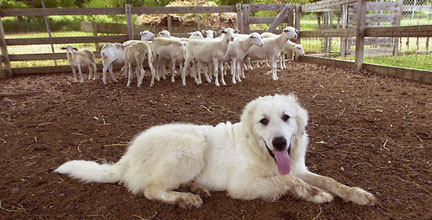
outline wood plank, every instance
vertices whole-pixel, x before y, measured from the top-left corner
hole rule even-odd
[[[301,38],[302,37],[355,37],[356,35],[356,29],[354,28],[349,28],[345,29],[323,29],[311,31],[300,31]]]
[[[267,31],[269,32],[273,32],[276,28],[276,27],[280,25],[283,20],[287,18],[287,14],[290,9],[292,12],[293,7],[292,4],[286,4],[284,7],[276,17],[273,22],[270,26]]]
[[[62,15],[107,15],[120,14],[124,14],[124,8],[48,8],[44,9],[40,8],[34,8],[30,9],[0,9],[0,16],[4,17],[9,16],[41,16]]]
[[[363,69],[370,72],[375,73],[379,75],[388,76],[405,79],[422,83],[432,84],[432,72],[428,71],[406,68],[379,65],[363,63]],[[318,57],[307,55],[300,57],[300,61],[305,62],[324,65],[328,65],[345,68],[355,69],[355,65],[354,62],[350,61],[341,60]]]
[[[419,25],[417,26],[411,26],[389,27],[381,27],[369,28],[365,28],[365,36],[370,37],[431,37],[432,35],[432,25]]]
[[[249,7],[251,12],[262,11],[278,11],[282,10],[285,6],[285,4],[248,4],[247,6]],[[246,6],[246,5],[247,4],[243,5]]]
[[[13,54],[9,55],[10,61],[20,61],[39,60],[44,60],[63,59],[67,59],[66,54],[67,53],[34,53],[32,54]],[[97,51],[93,51],[97,59],[101,57],[99,52]]]
[[[250,17],[249,20],[249,24],[266,24],[273,23],[273,22],[275,19],[275,17]],[[282,23],[288,23],[288,18],[284,18],[282,21]]]
[[[134,14],[174,14],[195,13],[224,13],[229,12],[236,13],[236,7],[234,6],[201,6],[197,7],[193,6],[194,7],[133,7],[131,13]]]
[[[366,11],[386,11],[399,10],[399,3],[397,2],[367,2],[366,7]],[[349,5],[351,8],[356,11],[357,9],[357,3]]]
[[[28,67],[16,68],[12,68],[12,71],[14,75],[18,75],[35,74],[55,73],[71,73],[72,71],[71,66],[69,65],[60,65],[58,66],[54,66],[34,67]],[[103,68],[103,64],[97,64],[97,70],[99,71]],[[83,66],[82,70],[84,75],[87,73],[88,75],[87,68]]]
[[[302,12],[322,12],[324,8],[325,9],[328,9],[336,7],[341,7],[342,5],[351,3],[358,2],[358,0],[325,0],[305,5],[302,5]]]
[[[357,27],[356,42],[355,61],[355,65],[357,70],[361,70],[362,68],[363,63],[364,47],[365,27],[366,4],[366,0],[359,0],[359,5],[358,14]]]
[[[3,56],[3,57],[1,60],[2,64],[3,62],[5,67],[4,73],[5,72],[6,77],[8,77],[12,76],[11,66],[10,63],[9,56],[7,48],[8,45],[5,39],[5,34],[3,25],[1,17],[0,18],[0,50]]]
[[[378,22],[393,22],[397,21],[398,15],[388,14],[366,14],[365,22],[367,23]],[[348,19],[350,23],[355,23],[357,19],[357,15],[350,14],[352,15],[348,16]]]
[[[43,38],[28,38],[10,39],[6,39],[6,44],[10,46],[13,45],[22,45],[43,44],[48,44],[52,43],[54,44],[77,43],[81,43],[108,42],[124,42],[128,40],[129,39],[127,35],[119,35],[117,36],[95,36],[73,37],[65,37]]]

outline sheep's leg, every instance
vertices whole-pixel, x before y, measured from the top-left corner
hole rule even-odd
[[[218,63],[216,59],[213,59],[214,74],[215,80],[215,84],[216,86],[220,86],[218,78]]]
[[[73,74],[74,80],[74,82],[78,82],[77,81],[76,71],[74,66],[71,66]]]
[[[109,67],[109,71],[112,78],[114,82],[118,82],[118,81],[113,72],[113,65],[112,63]],[[105,80],[106,82],[106,79]]]
[[[104,60],[105,59],[102,59],[103,63],[103,71],[102,69],[103,73],[103,83],[106,84],[107,84],[106,79],[106,73],[108,69],[109,68],[107,64]],[[111,73],[112,69],[110,69],[111,78],[113,76],[112,71]],[[111,64],[109,64],[110,66],[111,68]]]
[[[254,70],[254,69],[251,63],[251,60],[248,56],[247,61],[249,71],[250,70]]]
[[[235,71],[236,67],[236,63],[235,59],[232,59],[231,62],[231,66],[232,82],[234,84],[236,84],[236,69]]]
[[[266,66],[269,67],[270,67],[268,60],[269,59],[265,59]]]
[[[166,66],[166,61],[164,61],[166,60],[162,61],[162,77],[164,81],[166,78],[167,73]]]
[[[128,75],[128,79],[127,86],[130,86],[131,82],[132,74],[132,64],[130,63],[127,64]]]
[[[83,75],[81,70],[81,66],[82,65],[78,64],[78,68],[80,77],[80,81],[81,83],[84,82]]]
[[[185,63],[183,67],[181,76],[182,80],[183,87],[184,86],[186,86],[186,71],[190,64],[189,65],[190,61],[187,59],[186,58]]]
[[[220,72],[222,85],[224,85],[225,87],[226,84],[224,80],[224,62],[220,62]]]
[[[283,68],[286,69],[287,69],[286,64],[285,56],[282,56],[281,61],[283,65]],[[287,52],[292,54],[292,51],[291,50],[287,50],[289,51]]]
[[[152,59],[148,58],[148,64],[150,69],[151,75],[151,79],[150,86],[151,88],[154,84],[154,80],[156,75],[156,71],[154,67],[153,68]]]
[[[199,83],[202,84],[201,73],[202,67],[202,63],[200,62],[198,62],[197,72],[198,78]]]
[[[96,80],[97,78],[97,68],[95,63],[92,63],[93,69],[93,80]]]
[[[93,72],[91,68],[91,66],[89,63],[87,66],[89,73],[88,81],[89,80],[91,80],[92,76],[92,72]]]
[[[240,76],[241,72],[241,67],[244,67],[244,65],[241,65],[240,62],[237,61],[236,64],[237,64],[235,68],[237,68],[236,73],[236,77],[238,82],[241,82]]]
[[[176,63],[174,59],[172,62],[171,70],[172,72],[171,82],[174,83],[175,81],[175,73]]]
[[[273,80],[277,80],[278,79],[277,74],[277,68],[276,57],[272,56],[274,57],[271,57],[272,67],[273,76]]]
[[[247,78],[245,76],[245,70],[244,65],[245,67],[245,62],[243,59],[241,62],[241,70],[239,74],[241,74],[241,78],[243,79]],[[249,59],[248,61],[250,65],[251,60]]]
[[[193,62],[192,67],[192,75],[196,84],[198,85],[202,83],[198,80],[198,79],[196,71],[196,62]]]
[[[137,69],[138,67],[141,74],[141,75],[138,79],[137,77],[138,82],[138,86],[139,88],[142,84],[144,78],[145,72],[144,68],[143,67],[143,63],[141,62],[140,61],[137,65]]]

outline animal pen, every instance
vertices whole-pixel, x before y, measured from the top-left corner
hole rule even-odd
[[[162,29],[167,29],[173,32],[175,36],[185,36],[187,31],[196,30],[196,27],[175,28],[173,16],[166,16],[166,25],[155,27],[147,25],[134,25],[133,16],[144,14],[166,14],[170,15],[192,13],[235,13],[235,21],[230,24],[235,24],[241,33],[260,32],[267,31],[281,33],[278,27],[293,26],[300,30],[300,37],[297,42],[303,42],[307,55],[301,58],[302,61],[341,66],[359,70],[364,69],[372,72],[425,82],[432,82],[432,76],[429,69],[420,69],[400,68],[371,64],[363,62],[364,57],[402,54],[402,50],[411,53],[414,47],[409,45],[409,41],[416,42],[414,54],[430,54],[431,21],[426,19],[423,25],[400,26],[403,14],[418,12],[424,13],[431,17],[432,5],[403,5],[402,1],[390,2],[372,2],[353,0],[327,0],[305,5],[281,4],[260,5],[240,4],[233,6],[165,7],[132,7],[128,4],[123,8],[84,8],[80,9],[68,8],[63,9],[55,8],[0,10],[0,16],[3,20],[8,17],[39,16],[96,15],[126,15],[127,24],[102,24],[94,22],[82,22],[81,27],[83,31],[91,32],[94,36],[58,37],[50,37],[30,38],[9,38],[0,19],[0,34],[1,60],[1,77],[26,74],[65,72],[70,72],[70,67],[66,65],[46,66],[25,67],[10,64],[16,62],[40,60],[54,60],[65,59],[65,53],[54,52],[54,45],[76,43],[95,43],[96,56],[100,57],[98,51],[102,42],[123,42],[130,39],[138,39],[137,31],[148,30],[158,31]],[[21,53],[12,52],[17,46],[32,45],[50,45],[53,53]],[[306,24],[302,24],[302,18],[316,16],[318,25],[316,29],[311,30]],[[280,11],[276,17],[257,17],[253,15],[260,11]],[[426,66],[432,65],[425,55],[424,61],[419,61]],[[354,57],[354,61],[339,60],[349,56]],[[264,30],[259,28],[261,24],[271,24]],[[339,55],[339,59],[333,59],[335,54]],[[404,45],[401,39],[406,39]],[[334,24],[337,19],[337,25]]]
[[[400,11],[398,1],[393,1],[391,10],[381,10],[380,1],[363,1],[325,0],[313,4],[297,5],[289,4],[181,7],[139,7],[129,0],[130,6],[118,8],[64,8],[0,10],[1,33],[0,127],[0,219],[243,219],[432,219],[432,160],[432,123],[430,38],[432,31],[430,0],[404,0]],[[311,172],[330,177],[349,186],[358,186],[374,194],[380,202],[374,206],[359,206],[335,196],[332,202],[317,204],[298,199],[289,193],[275,201],[233,199],[224,191],[211,191],[211,197],[204,197],[201,208],[185,210],[179,207],[148,200],[141,194],[132,194],[122,185],[114,183],[84,183],[52,172],[64,162],[77,159],[111,163],[118,161],[127,149],[130,142],[136,135],[152,126],[182,122],[215,126],[222,122],[238,122],[246,103],[258,97],[277,94],[295,93],[309,117],[306,129],[310,139],[305,163]],[[99,50],[104,42],[119,42],[139,38],[138,31],[168,29],[176,36],[187,36],[186,32],[199,29],[195,12],[200,14],[200,29],[218,29],[228,26],[247,32],[273,30],[276,34],[285,26],[292,25],[301,31],[299,41],[307,52],[298,62],[290,60],[285,70],[278,70],[278,80],[272,80],[265,65],[247,71],[245,80],[240,83],[217,87],[209,83],[197,85],[188,80],[188,86],[183,86],[179,81],[159,80],[154,86],[126,87],[126,78],[117,71],[120,83],[109,82],[106,86],[101,79],[79,83],[73,83],[70,65],[59,48],[67,44],[92,50],[99,57]],[[398,64],[409,58],[417,69],[371,64],[376,59],[399,59]],[[363,18],[367,22],[373,18],[374,23],[362,25]],[[35,25],[30,17],[39,19]],[[152,23],[150,18],[156,17],[157,22]],[[16,33],[25,30],[31,33]],[[104,3],[115,1],[99,0]]]

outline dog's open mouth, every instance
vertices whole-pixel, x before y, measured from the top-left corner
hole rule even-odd
[[[264,142],[269,153],[271,157],[273,157],[278,168],[279,173],[282,175],[289,174],[290,172],[291,167],[290,166],[290,157],[291,145],[289,146],[287,150],[279,151],[271,151],[266,142],[264,140]]]

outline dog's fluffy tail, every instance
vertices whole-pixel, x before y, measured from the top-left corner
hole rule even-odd
[[[110,183],[120,181],[116,164],[99,164],[93,161],[75,160],[66,162],[53,171],[62,174],[66,174],[73,178],[79,179],[85,182],[89,182]]]

